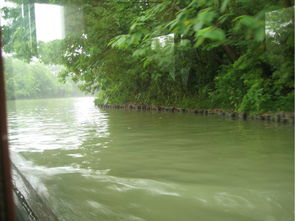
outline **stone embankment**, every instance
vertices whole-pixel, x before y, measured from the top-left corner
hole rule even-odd
[[[108,109],[126,109],[130,110],[151,111],[174,112],[192,113],[196,114],[205,115],[216,115],[228,117],[234,119],[241,119],[245,120],[249,119],[254,120],[259,120],[271,122],[285,123],[288,124],[288,123],[293,124],[294,122],[294,112],[279,112],[273,113],[271,112],[259,114],[251,114],[225,110],[221,109],[196,109],[180,108],[172,107],[156,106],[140,105],[130,104],[126,105],[106,104],[96,104],[98,107]]]

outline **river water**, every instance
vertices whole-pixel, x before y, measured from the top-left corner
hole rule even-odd
[[[293,128],[289,125],[281,125],[255,121],[235,121],[216,116],[201,116],[185,113],[173,113],[143,112],[123,110],[107,110],[96,108],[91,97],[79,98],[31,100],[24,100],[8,103],[11,153],[14,162],[61,221],[92,221],[96,220],[111,221],[227,221],[292,221],[294,216],[293,162],[294,158],[293,143]]]

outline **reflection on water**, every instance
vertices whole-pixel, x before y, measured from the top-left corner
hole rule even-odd
[[[70,100],[68,101],[62,100],[63,106],[53,106],[60,100],[56,99],[48,100],[26,101],[20,101],[16,103],[17,112],[11,112],[9,118],[11,129],[10,133],[11,137],[11,145],[13,152],[22,152],[26,151],[33,152],[42,152],[46,150],[51,150],[55,149],[62,150],[70,150],[79,149],[86,138],[91,137],[109,137],[107,118],[106,114],[94,109],[92,99],[88,98],[82,98],[75,103]],[[38,106],[32,108],[36,103]]]
[[[228,221],[245,220],[269,221],[276,220],[293,221],[293,132],[291,127],[287,125],[266,124],[262,122],[247,122],[226,120],[219,117],[205,117],[179,113],[132,112],[120,110],[102,110],[94,107],[92,98],[75,98],[69,99],[29,100],[9,104],[10,137],[13,160],[40,194],[50,205],[60,220],[152,220],[170,221],[189,220],[224,220]]]

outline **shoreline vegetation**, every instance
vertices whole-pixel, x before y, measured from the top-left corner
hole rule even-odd
[[[33,62],[29,64],[19,59],[11,57],[5,57],[4,61],[5,69],[6,94],[7,100],[15,100],[51,98],[74,97],[79,96],[83,96],[83,92],[80,91],[73,81],[67,80],[69,81],[64,82],[59,79],[58,74],[63,68],[62,66],[54,65],[47,65],[43,63],[39,62]]]
[[[222,116],[233,119],[248,120],[259,120],[269,122],[273,122],[287,124],[294,124],[294,112],[274,112],[256,113],[236,112],[238,111],[219,109],[197,109],[173,107],[161,106],[157,105],[129,104],[100,104],[95,101],[95,105],[100,108],[107,109],[120,109],[140,111],[150,111],[167,112],[176,113],[174,112],[183,113],[189,113],[201,115],[205,116],[212,115]]]
[[[10,66],[6,63],[6,73],[11,73],[7,79],[8,91],[16,85],[16,97],[38,97],[54,93],[59,94],[60,89],[56,81],[50,80],[52,76],[41,65],[60,65],[64,68],[57,74],[59,81],[78,85],[79,90],[96,95],[97,104],[150,104],[168,107],[172,106],[205,110],[231,110],[235,113],[250,113],[250,116],[261,113],[283,113],[294,112],[294,4],[289,0],[266,0],[256,1],[250,0],[228,1],[206,0],[139,1],[135,4],[130,0],[126,0],[123,4],[116,1],[100,0],[90,0],[83,5],[81,1],[73,0],[79,7],[66,7],[64,14],[66,23],[65,38],[45,42],[35,39],[33,47],[27,43],[32,35],[28,26],[28,20],[23,16],[22,5],[3,9],[4,19],[12,21],[3,26],[3,38],[4,52],[13,56],[10,63],[14,70],[10,71]],[[49,0],[55,4],[65,4],[66,0]],[[16,58],[34,65],[31,67],[14,60]],[[41,64],[33,64],[35,57]],[[42,69],[45,75],[39,74]]]

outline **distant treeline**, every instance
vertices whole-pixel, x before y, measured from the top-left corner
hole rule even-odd
[[[41,63],[35,63],[29,64],[17,59],[9,57],[5,57],[5,77],[6,83],[7,99],[11,100],[16,99],[44,98],[57,97],[79,96],[83,94],[77,89],[75,84],[71,82],[67,82],[64,84],[58,80],[57,76],[49,69],[49,67]],[[60,69],[60,67],[54,66],[50,68],[53,69]]]

